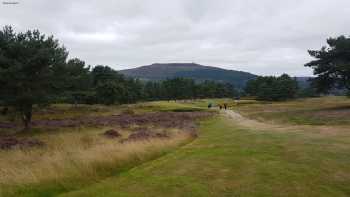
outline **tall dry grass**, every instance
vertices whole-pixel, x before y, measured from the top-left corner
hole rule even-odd
[[[91,130],[76,132],[60,132],[53,134],[45,134],[37,136],[47,144],[47,146],[40,148],[23,150],[19,149],[6,151],[0,151],[0,186],[13,185],[11,186],[19,185],[40,183],[50,181],[58,182],[72,178],[75,180],[90,180],[88,181],[98,180],[103,176],[108,176],[127,166],[131,166],[161,154],[181,144],[190,139],[190,136],[182,132],[175,132],[171,138],[161,139],[152,139],[148,141],[133,141],[121,143],[114,139],[108,139],[99,134],[104,130],[100,129]],[[122,134],[127,136],[127,133]]]

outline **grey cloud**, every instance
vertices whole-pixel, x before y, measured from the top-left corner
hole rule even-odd
[[[159,0],[107,0],[103,1],[93,0],[58,1],[38,0],[18,0],[19,5],[0,5],[0,25],[12,24],[19,31],[36,28],[47,34],[53,34],[68,48],[71,57],[79,57],[91,65],[102,64],[109,65],[117,69],[122,69],[144,65],[156,62],[194,62],[226,68],[242,70],[260,74],[280,74],[286,72],[292,75],[311,75],[312,71],[302,65],[311,59],[307,53],[307,49],[317,49],[324,45],[326,38],[343,34],[349,35],[350,29],[350,0],[286,0],[282,1],[270,0]]]

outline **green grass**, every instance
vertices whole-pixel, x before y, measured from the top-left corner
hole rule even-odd
[[[194,105],[194,103],[192,102],[176,101],[178,102],[170,101],[171,102],[165,101],[156,101],[154,102],[150,102],[137,104],[131,107],[134,110],[138,113],[152,112],[163,111],[163,112],[170,111],[176,112],[195,111],[201,111],[206,109],[199,106]]]
[[[219,117],[205,122],[201,126],[201,134],[198,139],[172,153],[153,161],[144,164],[124,173],[119,176],[109,178],[99,183],[77,191],[61,195],[62,197],[93,196],[215,196],[334,196],[350,196],[350,153],[349,134],[341,136],[327,136],[312,134],[303,131],[297,132],[282,132],[250,130],[239,127],[226,118]]]

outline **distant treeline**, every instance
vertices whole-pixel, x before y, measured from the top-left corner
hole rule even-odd
[[[299,87],[296,79],[291,77],[286,74],[284,74],[278,77],[272,76],[260,76],[255,79],[248,81],[245,88],[245,94],[248,96],[254,96],[257,100],[276,101],[282,101],[290,99],[298,98],[303,97],[313,97],[318,95],[314,88],[310,86],[311,87]]]
[[[78,59],[73,59],[68,61],[64,68],[59,75],[63,77],[61,82],[63,86],[61,93],[55,95],[55,102],[90,104],[119,104],[134,103],[138,101],[169,100],[195,99],[202,98],[215,98],[232,97],[236,95],[236,91],[232,85],[227,83],[219,83],[212,81],[205,81],[201,83],[195,83],[194,79],[182,78],[176,78],[153,82],[152,80],[147,82],[132,78],[127,77],[107,66],[98,65],[91,69],[85,66],[84,62]]]

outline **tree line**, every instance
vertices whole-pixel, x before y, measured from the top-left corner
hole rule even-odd
[[[89,71],[84,65],[83,62],[77,59],[68,61],[67,70],[73,69],[76,71],[81,70],[75,74],[66,74],[69,73],[73,73],[68,71],[65,75],[67,77],[65,82],[66,86],[60,95],[56,95],[57,102],[83,104],[104,104],[108,105],[115,104],[123,104],[134,103],[139,101],[170,100],[177,100],[205,98],[215,98],[232,97],[236,95],[236,90],[231,84],[225,83],[220,83],[212,81],[206,81],[199,83],[195,82],[195,80],[188,78],[174,78],[161,81],[147,81],[147,82],[125,76],[121,74],[109,67],[100,65],[96,66]],[[71,61],[75,62],[70,64]]]
[[[327,46],[323,46],[320,50],[308,50],[308,54],[315,59],[305,64],[304,66],[312,68],[314,73],[315,77],[309,80],[310,85],[307,87],[301,88],[297,86],[297,82],[292,78],[285,74],[284,74],[279,77],[270,76],[264,77],[258,77],[255,79],[248,81],[245,88],[245,93],[249,96],[253,96],[260,100],[278,101],[296,98],[299,97],[311,97],[318,96],[321,94],[332,94],[337,95],[346,93],[350,97],[350,37],[342,36],[335,38],[327,38]]]
[[[143,100],[168,100],[231,97],[237,93],[232,85],[208,81],[201,83],[197,83],[191,79],[181,78],[169,79],[157,82],[143,82],[137,79],[129,78],[119,73],[108,66],[98,65],[94,67],[88,66],[81,60],[77,58],[68,59],[68,51],[59,41],[52,36],[47,36],[43,34],[38,30],[32,30],[22,33],[16,33],[11,26],[5,26],[0,32],[0,104],[5,107],[3,113],[10,107],[19,112],[26,129],[29,129],[32,116],[33,106],[43,106],[52,103],[70,103],[77,104],[81,103],[88,104],[116,104],[133,103]]]
[[[248,81],[245,88],[245,92],[247,95],[257,97],[255,98],[259,100],[276,101],[282,101],[284,100],[296,98],[299,89],[297,81],[286,74],[282,75],[278,77],[272,76],[260,76],[255,79]]]

